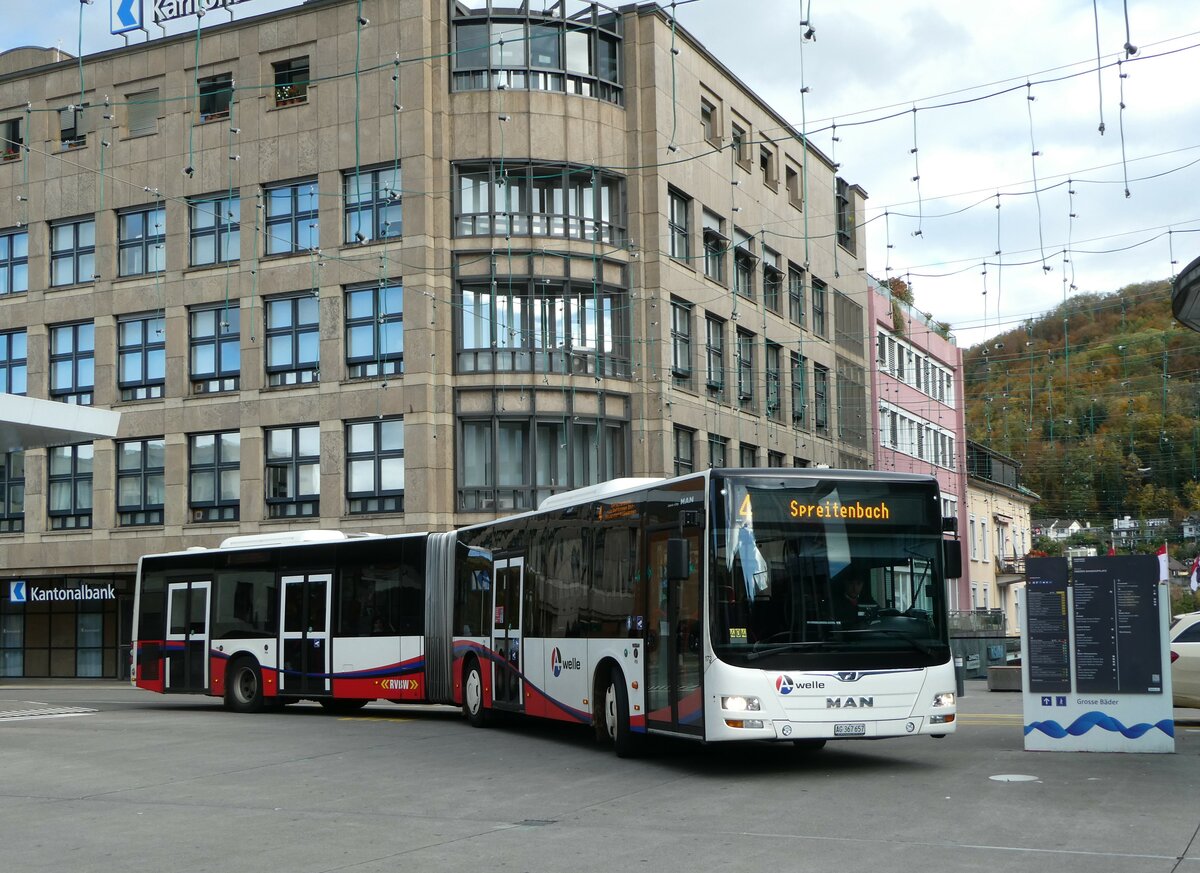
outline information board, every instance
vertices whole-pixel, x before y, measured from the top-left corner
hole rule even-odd
[[[1026,588],[1029,692],[1050,693],[1070,691],[1071,677],[1069,625],[1068,620],[1068,562],[1062,558],[1026,558],[1027,583]]]
[[[1161,694],[1163,690],[1158,613],[1157,557],[1152,555],[1073,559],[1074,661],[1077,692],[1095,694],[1130,693]]]

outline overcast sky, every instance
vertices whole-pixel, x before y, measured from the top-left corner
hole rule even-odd
[[[868,191],[868,268],[877,277],[900,276],[913,284],[917,307],[951,323],[963,347],[1054,306],[1070,293],[1112,291],[1131,282],[1170,277],[1200,252],[1200,3],[1185,0],[1097,0],[1102,70],[1097,74],[1097,26],[1090,0],[1011,0],[1007,3],[873,0],[692,0],[677,7],[678,20],[749,86],[841,164],[841,176]],[[8,23],[0,50],[28,43],[77,49],[80,7],[77,0],[3,0]],[[109,0],[83,7],[85,53],[122,44],[109,33]],[[300,0],[250,0],[236,8],[238,18],[298,4]],[[802,42],[801,19],[807,16],[816,38]],[[1129,40],[1138,51],[1126,60],[1126,6]]]

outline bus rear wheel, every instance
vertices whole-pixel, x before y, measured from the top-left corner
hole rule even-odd
[[[631,731],[628,695],[623,674],[619,668],[614,667],[607,681],[603,685],[601,716],[603,723],[602,737],[612,745],[618,757],[626,758],[635,756],[640,749],[640,738]]]
[[[472,658],[467,665],[464,676],[463,689],[463,715],[472,727],[481,728],[487,726],[489,722],[489,713],[484,706],[484,693],[481,667],[477,659]]]
[[[366,699],[326,698],[321,698],[318,703],[327,711],[336,714],[348,714],[359,710],[366,706],[370,701]]]
[[[233,661],[226,670],[225,706],[232,711],[242,713],[250,713],[262,711],[265,703],[262,684],[261,671],[257,662],[250,658],[243,657]]]

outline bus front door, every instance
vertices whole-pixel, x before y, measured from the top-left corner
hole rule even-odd
[[[494,703],[501,709],[521,709],[523,701],[522,678],[521,617],[524,558],[512,558],[493,562],[493,619],[492,650],[495,654],[492,664],[492,690]]]
[[[700,579],[700,542],[697,533],[687,533],[691,570],[688,579],[666,579],[667,539],[676,534],[669,529],[650,532],[648,539],[648,567],[652,568],[646,636],[646,679],[645,686],[647,727],[653,730],[699,736],[703,733],[701,686],[702,642]]]
[[[279,674],[280,694],[327,694],[331,687],[330,679],[329,620],[331,604],[331,574],[285,575],[281,581],[281,664]]]
[[[206,691],[209,684],[209,637],[208,622],[211,588],[211,581],[194,581],[190,582],[169,583],[167,593],[167,625],[165,641],[166,668],[164,690],[184,692]]]

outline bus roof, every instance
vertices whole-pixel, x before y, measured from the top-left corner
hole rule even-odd
[[[551,495],[543,499],[538,506],[538,510],[561,508],[612,496],[666,480],[661,477],[630,477],[613,479],[605,482]]]

